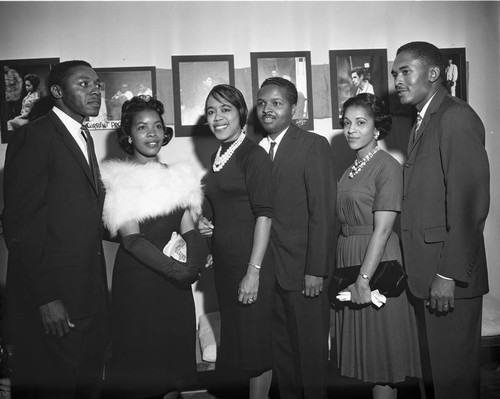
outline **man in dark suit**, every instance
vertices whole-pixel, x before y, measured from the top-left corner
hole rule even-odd
[[[489,165],[485,148],[485,130],[480,118],[467,103],[449,95],[442,84],[444,65],[439,49],[426,42],[411,42],[399,48],[392,70],[396,89],[402,104],[412,104],[418,112],[417,121],[410,135],[406,162],[404,166],[404,189],[401,222],[404,256],[410,291],[416,298],[416,308],[421,335],[423,348],[428,350],[435,397],[440,399],[459,398],[470,399],[479,398],[481,318],[482,312],[482,297],[488,290],[488,282],[483,231],[489,208]],[[424,372],[429,368],[423,364]]]
[[[101,101],[100,83],[96,72],[85,61],[68,61],[54,66],[48,77],[48,86],[55,105],[47,115],[22,127],[13,134],[7,149],[4,182],[5,207],[3,215],[5,238],[9,253],[6,289],[7,303],[6,318],[9,344],[15,345],[12,368],[13,397],[46,398],[90,398],[97,394],[99,384],[102,379],[107,332],[107,287],[105,266],[102,247],[101,220],[104,192],[100,179],[91,137],[87,131],[80,131],[86,116],[97,116]]]
[[[336,196],[336,181],[333,171],[332,153],[329,143],[324,137],[300,129],[291,123],[297,105],[297,91],[293,83],[283,78],[273,77],[264,81],[258,93],[257,111],[261,124],[268,134],[260,144],[269,152],[273,162],[274,204],[271,244],[275,256],[277,281],[275,293],[273,334],[274,338],[274,372],[277,378],[281,398],[289,399],[300,398],[326,399],[326,370],[328,351],[329,309],[325,280],[330,274],[332,250],[335,246],[334,227]]]

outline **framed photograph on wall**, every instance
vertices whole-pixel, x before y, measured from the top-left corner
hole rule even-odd
[[[443,84],[451,95],[459,98],[467,102],[467,83],[466,79],[467,75],[466,70],[466,53],[465,48],[444,48],[440,50],[443,56],[444,65],[443,80]]]
[[[343,103],[349,98],[361,93],[368,92],[376,95],[384,101],[385,101],[388,108],[388,84],[387,61],[387,49],[357,49],[353,50],[329,50],[331,93],[332,115],[332,125],[334,129],[340,129],[340,120]]]
[[[313,102],[311,68],[311,56],[310,51],[299,51],[297,52],[255,52],[251,54],[252,91],[254,104],[257,102],[257,94],[260,87],[264,80],[270,77],[277,76],[287,79],[294,83],[298,92],[297,108],[292,121],[297,125],[307,130],[312,130],[314,127]]]
[[[0,60],[4,74],[4,79],[0,79],[0,119],[1,139],[2,143],[8,143],[10,137],[14,132],[15,129],[44,114],[50,109],[51,102],[46,84],[46,79],[50,71],[54,65],[59,63],[59,58],[42,58],[38,59],[24,59]]]
[[[184,137],[210,134],[205,117],[205,102],[208,94],[213,87],[219,84],[227,84],[234,85],[234,55],[209,55],[195,56],[172,56],[172,64],[175,124],[175,135],[178,137]]]
[[[124,102],[134,96],[145,95],[156,98],[156,68],[153,66],[146,66],[142,67],[124,67],[94,68],[102,84],[101,95],[101,108],[98,116],[89,118],[85,125],[90,129],[115,129],[120,126],[121,114],[121,108]]]

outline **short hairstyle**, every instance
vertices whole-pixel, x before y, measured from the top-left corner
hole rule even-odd
[[[57,64],[53,67],[49,73],[47,80],[47,86],[49,93],[52,86],[55,85],[64,86],[72,69],[79,66],[84,66],[92,68],[88,62],[81,60],[73,60],[71,61],[67,61]]]
[[[444,64],[443,57],[440,50],[432,44],[427,42],[420,42],[410,42],[400,47],[397,51],[397,55],[403,52],[409,52],[413,57],[421,62],[424,66],[429,67],[435,66],[439,67],[440,73],[440,78],[442,78],[444,71]]]
[[[344,126],[344,117],[348,108],[354,106],[362,106],[374,120],[375,127],[379,132],[378,140],[382,139],[388,135],[392,126],[392,117],[386,111],[384,102],[374,95],[369,93],[362,93],[350,98],[344,102],[342,109],[342,116],[340,122],[342,129]]]
[[[163,118],[164,108],[163,103],[149,96],[144,96],[136,96],[124,102],[122,106],[121,125],[117,132],[118,143],[126,153],[133,155],[134,151],[134,146],[128,141],[131,134],[132,125],[134,117],[140,112],[145,111],[156,111],[160,118],[165,135],[162,146],[165,146],[171,139],[173,134],[172,129],[166,128]]]
[[[214,97],[219,102],[227,101],[237,109],[239,113],[240,125],[242,129],[246,125],[248,116],[248,109],[243,95],[238,89],[233,86],[226,84],[221,84],[213,87],[209,93],[206,100],[205,105],[205,116],[207,109],[207,103],[210,96]]]
[[[263,81],[260,87],[261,89],[268,85],[275,85],[284,88],[286,93],[285,96],[291,105],[296,105],[298,100],[298,93],[295,85],[289,80],[285,79],[281,77],[270,77]]]
[[[38,89],[40,82],[40,80],[38,76],[34,74],[29,74],[25,75],[23,80],[25,81],[29,81],[32,85],[33,86],[33,90],[36,91]]]
[[[366,72],[365,68],[361,67],[355,67],[351,70],[350,74],[356,73],[359,77],[363,76],[366,80]]]

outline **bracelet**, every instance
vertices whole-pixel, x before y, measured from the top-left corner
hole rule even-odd
[[[261,266],[256,264],[250,263],[248,263],[248,265],[253,267],[258,270],[262,269],[261,268]]]
[[[366,274],[361,274],[360,272],[359,276],[363,277],[362,278],[370,281],[372,279]]]

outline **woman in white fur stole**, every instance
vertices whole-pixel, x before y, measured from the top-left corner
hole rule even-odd
[[[109,395],[114,398],[164,398],[176,398],[183,387],[192,383],[196,377],[196,361],[195,356],[196,334],[195,309],[191,286],[199,277],[200,266],[196,254],[196,235],[192,217],[200,212],[203,195],[200,182],[188,164],[166,165],[158,162],[157,155],[162,147],[169,142],[171,135],[167,135],[162,116],[164,109],[162,103],[151,97],[133,97],[122,106],[121,128],[118,132],[119,143],[131,157],[125,161],[114,160],[103,163],[101,170],[102,179],[106,188],[106,199],[104,207],[104,222],[112,236],[119,235],[121,244],[118,250],[114,267],[112,285],[112,355],[106,376]],[[164,248],[174,232],[182,234],[187,247],[187,257],[183,258],[182,247],[177,247],[179,261],[164,254]]]

